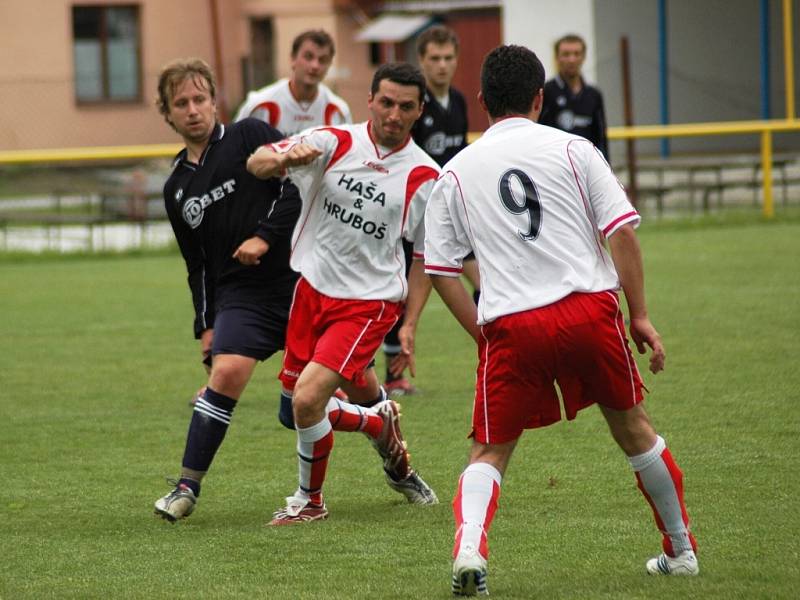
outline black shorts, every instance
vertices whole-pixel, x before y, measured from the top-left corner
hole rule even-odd
[[[215,318],[212,346],[212,355],[221,354],[233,354],[250,357],[262,361],[284,348],[286,329],[288,321],[288,308],[271,305],[254,305],[247,306],[238,305],[224,308],[218,311]]]

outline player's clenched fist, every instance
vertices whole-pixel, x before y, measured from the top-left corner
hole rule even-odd
[[[309,164],[321,154],[320,150],[310,145],[302,143],[296,143],[284,151],[277,151],[270,146],[263,146],[256,150],[249,158],[247,162],[247,170],[256,177],[264,179],[285,173],[286,168]]]
[[[294,167],[309,164],[321,154],[321,151],[315,147],[308,144],[300,143],[291,148],[285,155],[284,167]]]
[[[264,255],[269,249],[269,244],[263,239],[257,236],[253,236],[242,243],[233,254],[233,258],[237,260],[242,264],[251,266],[260,264],[260,257]]]

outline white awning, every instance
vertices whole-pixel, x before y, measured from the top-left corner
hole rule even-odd
[[[356,36],[356,41],[367,42],[397,42],[404,41],[430,24],[433,20],[430,15],[382,15],[365,26]]]

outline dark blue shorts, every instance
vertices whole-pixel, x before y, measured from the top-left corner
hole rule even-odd
[[[249,357],[263,361],[284,348],[286,329],[288,321],[288,308],[265,305],[225,307],[216,313],[212,346],[212,355],[221,354],[234,354]]]

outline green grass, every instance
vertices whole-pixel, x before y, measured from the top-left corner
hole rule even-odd
[[[382,483],[380,465],[363,436],[338,434],[326,489],[331,518],[322,524],[274,529],[263,526],[297,482],[293,435],[277,424],[277,359],[262,364],[236,411],[231,430],[208,478],[195,515],[173,526],[151,516],[152,502],[168,490],[163,477],[178,472],[189,416],[188,397],[203,381],[197,344],[191,337],[191,309],[182,262],[175,253],[148,255],[0,260],[0,337],[4,349],[0,378],[0,598],[447,598],[452,534],[450,500],[466,457],[476,351],[436,297],[426,310],[418,337],[418,384],[425,394],[404,401],[404,428],[418,468],[438,492],[443,504],[423,509],[407,506]],[[644,574],[644,560],[658,551],[660,538],[623,455],[615,447],[597,410],[589,408],[574,421],[524,435],[504,482],[501,505],[491,532],[490,591],[496,598],[795,598],[800,584],[799,515],[800,377],[797,336],[800,331],[800,223],[795,219],[766,224],[753,219],[732,224],[643,227],[641,237],[647,263],[649,308],[667,346],[667,370],[656,377],[644,372],[651,416],[685,473],[686,498],[700,546],[701,576],[693,579],[652,578]]]

